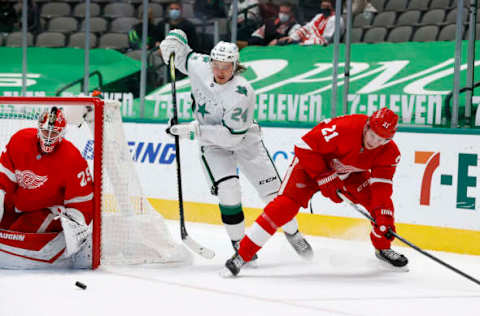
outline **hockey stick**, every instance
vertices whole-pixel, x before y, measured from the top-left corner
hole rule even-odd
[[[409,246],[417,251],[433,260],[451,270],[457,273],[470,280],[480,286],[480,280],[479,280],[456,268],[427,252],[422,249],[399,235],[390,228],[389,228],[388,232],[393,236],[405,244]],[[376,224],[375,219],[367,212],[363,210],[349,199],[341,192],[337,190],[337,193],[342,199],[353,207],[357,211],[363,215],[373,223]]]
[[[179,136],[175,134],[174,139],[175,139],[176,157],[177,185],[178,193],[179,210],[181,239],[185,244],[189,248],[194,252],[198,254],[207,259],[212,259],[215,255],[214,251],[203,246],[198,243],[189,236],[187,232],[185,224],[184,211],[182,187],[181,171],[180,160],[180,149]],[[173,125],[178,124],[178,120],[176,96],[176,87],[175,64],[174,65],[175,54],[171,53],[169,62],[170,68],[171,86],[172,96],[173,116],[170,122],[170,127]]]

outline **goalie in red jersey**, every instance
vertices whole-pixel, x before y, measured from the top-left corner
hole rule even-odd
[[[278,196],[266,206],[263,213],[259,216],[241,241],[239,251],[226,262],[226,275],[237,275],[244,264],[249,261],[256,252],[260,250],[277,229],[293,218],[299,211],[300,207],[306,207],[313,194],[319,191],[326,197],[336,203],[343,202],[336,192],[340,191],[349,196],[352,201],[365,207],[376,221],[370,235],[376,257],[396,267],[402,267],[408,264],[407,258],[391,249],[392,236],[388,232],[390,227],[395,232],[394,217],[394,206],[391,198],[392,192],[392,181],[400,156],[399,150],[392,138],[397,130],[398,116],[387,108],[382,108],[370,116],[357,114],[344,116],[323,121],[305,135],[295,147],[295,156],[287,172]]]
[[[72,143],[64,138],[67,123],[63,111],[54,107],[41,113],[38,122],[38,128],[27,128],[20,130],[12,136],[0,158],[0,268],[21,268],[70,267],[90,267],[91,251],[82,251],[91,240],[91,224],[93,213],[93,180],[87,163],[78,150]]]

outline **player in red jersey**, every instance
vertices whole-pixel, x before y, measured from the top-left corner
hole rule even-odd
[[[40,114],[37,128],[28,128],[20,130],[12,136],[0,158],[0,267],[19,268],[31,268],[58,263],[64,259],[71,257],[84,247],[90,237],[93,212],[93,179],[86,161],[75,146],[64,137],[67,122],[61,109],[54,107]]]
[[[318,191],[337,204],[343,201],[337,194],[337,189],[349,196],[354,202],[365,207],[377,222],[372,228],[370,236],[377,258],[397,267],[406,266],[408,259],[390,248],[393,237],[388,232],[390,227],[395,232],[394,217],[394,206],[391,198],[392,192],[392,179],[400,159],[400,152],[392,138],[397,130],[398,116],[387,108],[382,108],[369,117],[365,115],[349,115],[323,121],[305,135],[295,147],[295,156],[287,172],[278,196],[266,206],[263,213],[259,216],[241,241],[238,253],[226,262],[226,275],[237,275],[242,267],[264,245],[277,229],[296,215],[301,207],[307,207],[309,199]]]

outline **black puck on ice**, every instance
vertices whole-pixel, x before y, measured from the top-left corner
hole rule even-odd
[[[87,288],[87,287],[88,286],[83,283],[79,281],[76,281],[75,285],[80,288],[84,290]]]

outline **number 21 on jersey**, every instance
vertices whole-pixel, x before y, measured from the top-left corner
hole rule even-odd
[[[323,135],[326,142],[328,142],[333,138],[337,136],[338,136],[338,132],[336,130],[336,125],[332,125],[331,127],[326,127],[322,129],[321,128],[322,135]],[[332,120],[328,119],[324,121],[327,124]]]

